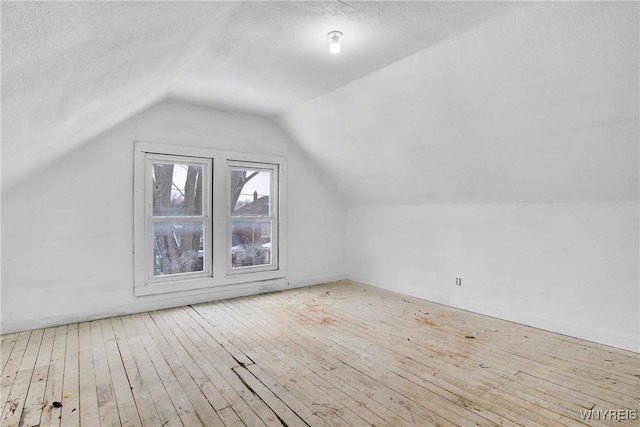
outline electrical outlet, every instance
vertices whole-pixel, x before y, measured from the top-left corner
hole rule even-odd
[[[457,286],[461,286],[462,282],[461,284],[461,278],[456,278],[456,284]]]

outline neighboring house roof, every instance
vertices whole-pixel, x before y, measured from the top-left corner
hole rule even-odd
[[[253,201],[239,208],[234,211],[234,215],[246,216],[261,215],[265,216],[269,215],[269,196],[263,196],[257,198]]]

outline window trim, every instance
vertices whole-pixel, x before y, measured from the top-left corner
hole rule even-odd
[[[173,282],[179,280],[186,280],[213,276],[212,259],[212,246],[211,241],[213,222],[211,212],[213,188],[212,176],[213,160],[208,158],[184,156],[168,155],[156,153],[145,153],[145,223],[146,245],[145,249],[146,281],[149,284]],[[202,215],[192,216],[157,216],[153,214],[152,183],[150,178],[152,163],[156,160],[188,164],[197,164],[204,165],[203,189],[203,210]],[[205,240],[203,261],[206,268],[201,272],[178,273],[166,276],[153,276],[153,251],[153,247],[154,236],[153,225],[157,222],[191,222],[197,219],[204,222],[204,236]]]
[[[136,141],[134,145],[134,222],[133,226],[134,240],[134,295],[139,296],[230,286],[281,279],[285,278],[287,273],[286,194],[286,159],[277,156],[216,150],[207,148],[148,142]],[[210,274],[205,276],[198,273],[163,277],[162,280],[148,280],[149,256],[147,210],[145,198],[147,180],[146,159],[148,154],[154,154],[204,159],[212,159],[210,174],[207,178],[210,190],[206,196],[209,202],[211,222],[210,237],[211,245]],[[241,272],[235,271],[231,274],[231,239],[230,202],[229,163],[235,162],[250,163],[265,165],[275,165],[278,173],[277,186],[274,190],[277,200],[277,248],[272,247],[272,252],[277,250],[277,262],[274,267],[267,270],[257,267],[249,268]]]
[[[227,161],[227,172],[234,168],[238,169],[259,170],[271,172],[270,186],[271,190],[270,199],[270,211],[268,217],[251,215],[249,216],[238,216],[234,217],[231,212],[231,198],[229,193],[227,199],[228,206],[227,213],[227,226],[228,234],[226,274],[230,276],[252,272],[268,271],[277,270],[279,265],[279,226],[278,222],[279,216],[279,197],[278,184],[280,180],[279,173],[279,165],[273,163],[269,164],[263,162],[259,163],[233,160]],[[232,268],[232,252],[229,250],[232,246],[232,228],[234,220],[245,220],[253,223],[268,222],[272,223],[271,236],[272,247],[270,264],[263,265]],[[230,183],[231,173],[226,173],[227,181],[226,187],[230,191],[231,186]]]

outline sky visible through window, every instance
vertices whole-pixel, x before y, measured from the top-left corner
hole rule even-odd
[[[242,192],[238,201],[241,202],[249,202],[253,201],[253,195],[254,191],[257,191],[259,197],[266,196],[270,195],[270,172],[265,172],[260,173],[254,177],[243,187]],[[254,171],[248,171],[247,176],[251,175]]]
[[[244,187],[238,201],[242,203],[248,203],[252,201],[254,191],[257,191],[259,197],[268,196],[270,192],[270,172],[264,171],[252,178]],[[173,184],[182,190],[184,188],[187,175],[187,164],[176,164],[173,173]],[[173,194],[179,194],[175,187],[171,190]],[[249,170],[246,175],[251,175],[254,171]]]

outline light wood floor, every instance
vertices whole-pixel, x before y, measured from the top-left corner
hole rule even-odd
[[[1,336],[1,366],[2,426],[72,425],[93,426],[217,426],[301,426],[342,425],[361,426],[496,425],[552,426],[561,425],[640,425],[634,418],[640,415],[640,355],[527,327],[344,281],[306,288],[18,333]]]

